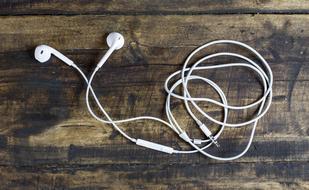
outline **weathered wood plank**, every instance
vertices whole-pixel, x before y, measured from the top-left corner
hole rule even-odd
[[[146,64],[148,60],[143,60],[143,55],[149,52],[136,52],[134,61],[131,57],[121,56],[124,52],[137,51],[144,47],[149,47],[151,51],[155,51],[154,57],[163,55],[166,58],[162,60],[157,59],[158,63],[180,64],[179,57],[181,61],[188,54],[187,50],[178,54],[173,53],[178,47],[189,46],[191,50],[195,47],[212,40],[217,39],[233,39],[248,43],[259,50],[269,51],[269,54],[263,53],[267,58],[272,57],[278,60],[286,60],[287,57],[293,55],[295,59],[303,59],[307,56],[306,51],[306,40],[308,40],[308,17],[304,15],[257,15],[253,16],[249,15],[211,15],[201,16],[196,16],[69,16],[52,16],[0,17],[1,33],[0,37],[1,41],[0,48],[1,52],[26,50],[31,51],[37,44],[46,43],[60,50],[76,50],[80,49],[87,50],[96,50],[106,48],[105,41],[105,35],[111,31],[117,31],[124,34],[126,41],[125,48],[119,50],[120,54],[115,56],[122,57],[124,62],[136,63],[140,60]],[[160,50],[161,47],[169,48],[168,52]],[[95,55],[102,51],[97,51]]]
[[[108,14],[127,15],[146,14],[150,15],[165,14],[231,14],[248,13],[252,14],[259,13],[286,13],[290,14],[301,13],[309,13],[309,2],[305,0],[250,0],[246,1],[236,0],[196,0],[192,1],[160,0],[150,0],[140,1],[136,0],[132,1],[120,0],[98,1],[75,1],[69,0],[65,1],[51,0],[48,1],[44,0],[30,0],[25,1],[0,1],[0,15],[11,15],[44,14],[63,14],[67,15],[94,14]]]
[[[0,165],[24,167],[50,167],[50,165],[60,166],[65,165],[72,165],[76,164],[81,166],[85,166],[101,164],[124,164],[128,163],[143,164],[152,164],[160,160],[160,164],[199,164],[206,163],[221,164],[222,162],[206,159],[198,154],[194,154],[190,155],[186,154],[180,155],[177,154],[169,155],[141,148],[129,143],[123,142],[123,144],[115,142],[113,145],[103,144],[103,142],[91,146],[86,144],[80,145],[71,144],[69,147],[52,145],[47,146],[31,145],[30,142],[24,139],[22,145],[7,145],[0,149]],[[303,137],[298,139],[296,138],[260,138],[256,137],[252,147],[246,155],[246,156],[238,160],[233,161],[233,163],[277,162],[283,161],[290,162],[304,162],[308,161],[309,152],[308,151],[308,138]],[[220,145],[225,149],[219,152],[214,148],[207,151],[219,156],[235,155],[237,153],[242,151],[247,140],[231,138],[224,140],[220,140]],[[161,143],[177,148],[182,147],[186,149],[184,145],[175,139],[174,141],[161,140]],[[89,138],[87,135],[84,135],[85,140]],[[68,136],[69,142],[71,137]],[[77,140],[81,141],[81,137]]]
[[[46,168],[20,167],[16,168],[0,167],[1,172],[0,176],[3,181],[0,185],[0,189],[6,189],[22,187],[25,189],[119,189],[250,189],[254,188],[263,189],[308,189],[308,164],[304,162],[293,163],[285,162],[271,163],[265,162],[244,164],[234,163],[224,163],[219,165],[207,164],[179,164],[175,165],[153,164],[146,165],[132,164],[119,164],[116,166],[113,164],[80,167],[79,165],[74,166],[54,167]]]

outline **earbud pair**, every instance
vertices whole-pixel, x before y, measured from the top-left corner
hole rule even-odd
[[[34,53],[35,59],[42,63],[46,62],[50,59],[52,54],[61,60],[68,65],[71,66],[75,63],[55,49],[49,46],[45,45],[40,45],[38,46],[37,46]],[[109,52],[110,52],[107,57],[115,50],[117,50],[123,47],[124,43],[124,38],[121,34],[116,32],[113,32],[109,34],[106,40],[109,47],[110,47]]]
[[[110,48],[101,59],[93,71],[89,78],[84,73],[76,64],[58,51],[46,45],[40,45],[35,50],[35,57],[39,62],[43,63],[49,60],[52,54],[60,59],[67,64],[75,69],[80,73],[87,85],[85,100],[89,113],[97,120],[103,123],[110,124],[124,137],[138,145],[146,148],[170,154],[182,154],[195,153],[199,152],[204,155],[212,159],[224,161],[237,159],[244,155],[248,150],[252,143],[258,120],[266,114],[270,106],[272,98],[272,93],[273,75],[271,69],[265,59],[255,50],[249,46],[243,43],[231,40],[219,40],[207,43],[194,50],[187,58],[182,69],[171,74],[166,80],[164,87],[167,93],[165,108],[168,121],[163,120],[152,116],[141,116],[119,120],[115,120],[110,117],[101,104],[92,87],[92,82],[96,74],[114,50],[120,49],[124,44],[124,39],[121,34],[114,32],[109,34],[106,40]],[[261,78],[264,91],[262,97],[254,102],[243,106],[229,105],[226,96],[220,87],[211,80],[198,75],[192,74],[193,71],[198,71],[214,69],[228,68],[229,67],[245,67],[251,69],[257,73]],[[132,137],[116,125],[119,123],[130,122],[139,120],[150,120],[158,122],[167,126],[180,136],[179,137],[192,146],[195,150],[177,150],[171,147],[145,140]],[[213,144],[218,145],[217,140],[225,128],[229,127],[233,128],[251,125],[252,124],[251,134],[248,142],[246,146],[241,152],[234,156],[224,157],[214,155],[205,150]],[[204,139],[198,139],[190,138],[186,132],[177,121],[172,112],[171,107],[171,98],[175,98],[184,101],[185,107],[189,115],[196,123],[205,135]],[[231,52],[220,52],[207,55],[198,60],[190,66],[191,59],[202,50],[211,46],[220,44],[235,45],[248,50],[259,62],[259,64],[249,58],[239,54]],[[194,80],[202,80],[213,88],[221,98],[221,102],[206,96],[200,97],[192,97],[189,91],[189,81]],[[253,107],[257,107],[256,115],[246,121],[238,123],[228,123],[228,114],[229,110],[245,110]],[[200,101],[209,102],[223,108],[224,110],[223,120],[218,120],[209,115],[196,104]],[[199,65],[210,59],[221,56],[241,59],[243,63],[223,63],[211,65]],[[199,119],[200,115],[216,124],[221,126],[220,130],[216,133],[212,133],[210,129]],[[90,105],[89,96],[90,93],[101,111],[105,116],[107,121],[96,114]],[[177,86],[182,86],[183,93],[178,94],[175,89],[180,88]],[[198,117],[193,110],[193,108],[200,113]],[[174,80],[174,84],[169,84]]]

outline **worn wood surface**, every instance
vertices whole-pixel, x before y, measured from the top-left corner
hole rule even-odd
[[[118,15],[143,14],[149,15],[160,14],[233,14],[246,14],[250,13],[254,14],[258,13],[267,14],[287,13],[292,14],[300,14],[309,13],[309,2],[306,0],[249,0],[245,1],[239,0],[192,0],[188,1],[184,0],[146,0],[142,1],[136,0],[129,1],[125,0],[109,0],[105,1],[95,0],[94,1],[86,0],[79,1],[69,0],[64,1],[60,0],[30,0],[21,0],[7,1],[5,0],[0,2],[0,15],[10,15],[57,14],[73,15],[88,14],[114,14]]]
[[[203,1],[157,1],[109,1],[105,2],[95,1],[4,1],[0,2],[0,85],[0,189],[309,189],[309,121],[309,77],[308,52],[309,28],[308,1],[297,0],[291,1],[224,1],[224,3]],[[206,42],[217,39],[230,39],[242,41],[257,49],[269,62],[274,74],[274,96],[272,106],[267,114],[259,122],[254,142],[248,153],[240,159],[230,162],[220,162],[208,159],[198,155],[168,155],[137,147],[125,140],[109,126],[96,122],[88,113],[84,101],[85,85],[77,73],[54,58],[46,64],[39,64],[33,57],[33,51],[36,45],[44,43],[53,46],[75,61],[88,74],[92,71],[94,65],[107,48],[104,37],[111,31],[119,31],[125,36],[126,42],[125,47],[115,53],[94,80],[94,86],[103,104],[113,118],[124,118],[142,115],[150,115],[165,118],[164,106],[165,96],[163,86],[165,78],[174,71],[180,69],[186,56],[196,47]],[[231,104],[247,103],[255,100],[261,93],[258,81],[244,70],[236,69],[224,69],[202,74],[218,82],[230,100]],[[169,129],[154,122],[137,122],[120,125],[124,130],[135,137],[148,139],[178,147],[186,147]],[[218,154],[231,155],[243,149],[251,127],[228,131],[220,141],[225,150]],[[194,128],[193,122],[187,117],[181,102],[175,101],[173,107],[181,123],[188,128]],[[191,90],[196,94],[213,94],[213,91],[205,86],[197,86]],[[202,107],[220,118],[221,111],[214,107],[206,104]],[[250,113],[232,113],[232,121],[244,118]],[[200,135],[197,130],[192,129],[191,134]]]

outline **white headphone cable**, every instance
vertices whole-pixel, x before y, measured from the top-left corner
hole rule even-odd
[[[44,63],[48,61],[52,54],[68,65],[73,67],[80,73],[87,84],[86,97],[87,108],[92,116],[97,120],[101,122],[110,124],[126,138],[140,146],[171,154],[174,153],[194,153],[199,152],[208,157],[218,160],[232,160],[240,157],[247,152],[252,142],[257,124],[258,120],[265,115],[269,108],[272,100],[272,91],[273,77],[272,72],[268,64],[258,52],[249,46],[240,42],[229,40],[219,40],[208,43],[196,49],[189,55],[184,64],[183,69],[172,73],[166,80],[164,86],[167,93],[165,108],[168,122],[156,117],[148,116],[143,116],[119,120],[114,120],[109,116],[100,103],[91,85],[97,71],[101,68],[113,51],[121,48],[124,43],[124,39],[121,34],[115,32],[108,34],[107,43],[110,48],[102,58],[88,80],[86,76],[78,66],[71,60],[52,47],[45,45],[41,45],[37,46],[34,53],[35,57],[39,62]],[[229,67],[244,67],[252,70],[257,73],[262,82],[263,88],[263,96],[254,102],[247,105],[237,106],[229,105],[226,96],[220,87],[214,82],[207,78],[192,74],[193,71],[202,70],[219,69]],[[157,121],[168,126],[182,138],[186,142],[192,146],[195,150],[176,150],[170,147],[141,139],[136,139],[131,137],[118,127],[117,123],[127,122],[146,119]],[[208,153],[204,150],[213,144],[219,147],[217,140],[227,126],[233,128],[243,126],[253,124],[252,130],[247,145],[243,151],[237,155],[230,157],[219,157]],[[179,99],[184,101],[185,107],[188,113],[197,124],[200,129],[205,135],[207,139],[191,139],[178,123],[171,110],[171,97]],[[246,57],[236,53],[225,52],[215,53],[206,56],[194,63],[191,67],[187,67],[190,62],[192,57],[198,52],[203,49],[215,44],[228,44],[237,45],[246,49],[258,59],[260,66],[252,60]],[[220,101],[209,98],[192,97],[188,89],[188,82],[193,80],[200,80],[211,86],[217,93],[220,97]],[[227,122],[229,110],[243,110],[255,107],[257,105],[258,111],[254,117],[246,121],[237,123],[231,123]],[[219,121],[209,115],[198,106],[196,102],[202,102],[208,102],[223,108],[223,120]],[[246,62],[227,63],[218,65],[213,65],[199,66],[199,64],[211,59],[223,56],[237,58]],[[191,108],[195,109],[208,120],[221,126],[218,132],[214,133],[204,124],[199,120],[198,116],[194,114]],[[102,119],[93,112],[89,102],[89,90],[100,110],[105,116],[107,120]],[[177,87],[182,87],[182,94],[178,94],[174,92]],[[197,144],[202,144],[205,143],[207,144],[200,148]],[[170,87],[169,84],[172,79],[175,81]],[[174,78],[180,75],[180,79]],[[192,108],[188,105],[192,104]]]

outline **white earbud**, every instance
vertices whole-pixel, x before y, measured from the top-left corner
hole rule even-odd
[[[51,47],[46,45],[41,45],[37,46],[34,53],[35,59],[42,63],[46,62],[51,58],[51,54],[52,54],[70,66],[72,66],[74,64],[73,61],[68,58],[62,54],[58,51]]]
[[[97,65],[97,69],[101,68],[102,66],[106,61],[115,49],[116,50],[117,50],[123,47],[124,43],[124,38],[121,34],[116,32],[113,32],[109,34],[106,40],[109,47],[110,47],[109,49],[101,59]]]
[[[115,50],[117,50],[123,47],[124,43],[124,38],[120,33],[116,32],[113,32],[109,34],[106,40],[107,43],[110,48],[114,47]]]

